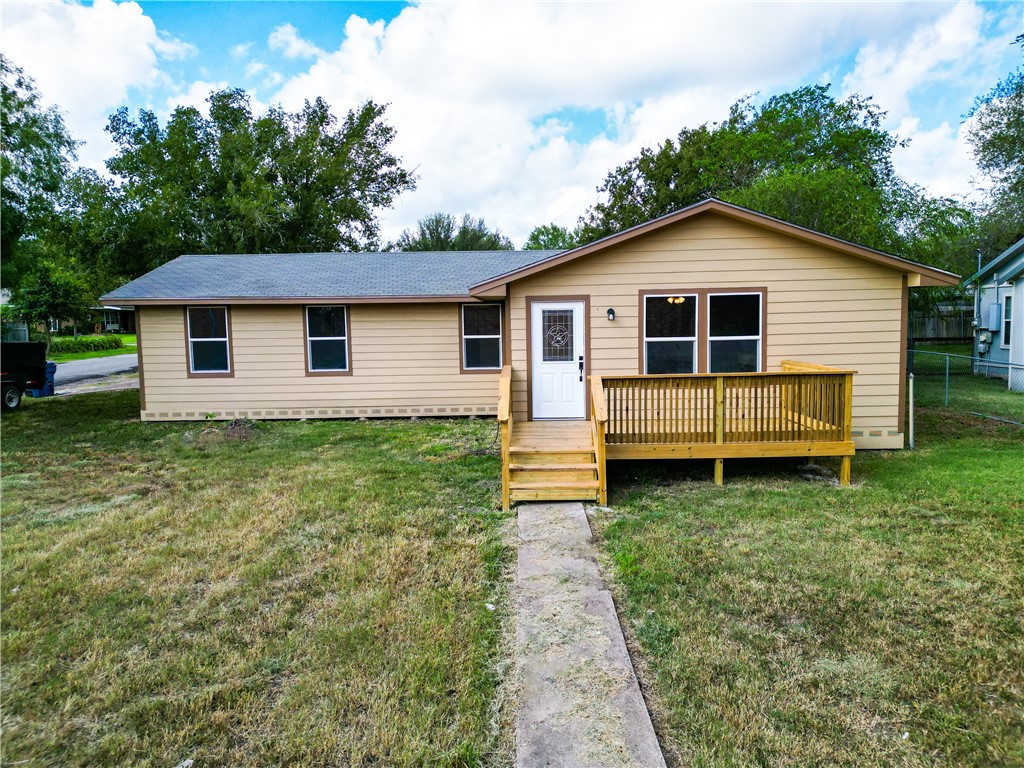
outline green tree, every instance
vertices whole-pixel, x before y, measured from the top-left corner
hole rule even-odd
[[[111,117],[107,129],[118,148],[107,167],[121,182],[116,191],[117,238],[108,238],[130,266],[130,278],[184,253],[224,252],[245,253],[304,252],[376,248],[379,236],[379,211],[390,206],[398,193],[415,187],[415,178],[389,150],[395,131],[383,121],[385,107],[368,102],[339,122],[319,97],[292,114],[276,107],[259,116],[253,114],[248,96],[239,89],[211,93],[209,118],[192,107],[178,107],[163,128],[152,111],[141,110],[133,121],[124,107]]]
[[[575,234],[567,228],[552,223],[545,225],[541,225],[532,230],[523,246],[523,250],[566,250],[575,247],[580,244],[575,238]]]
[[[758,107],[748,97],[734,104],[724,122],[684,130],[655,149],[643,149],[639,156],[609,173],[599,191],[606,198],[590,209],[580,222],[584,242],[607,235],[713,196],[877,248],[893,248],[900,242],[898,212],[908,208],[916,194],[894,172],[890,155],[899,142],[880,127],[884,113],[869,99],[853,96],[839,102],[828,94],[828,86],[808,86],[771,98]]]
[[[394,247],[398,251],[468,251],[509,250],[513,249],[513,242],[497,229],[489,230],[483,218],[475,219],[469,214],[464,214],[459,222],[452,214],[437,212],[423,218],[419,221],[415,232],[407,229],[403,231]]]
[[[992,181],[991,196],[979,231],[979,241],[986,258],[991,258],[1024,236],[1024,70],[1019,69],[1000,81],[987,93],[977,99],[968,115],[968,136],[979,170]],[[1016,39],[1024,46],[1024,35]]]
[[[48,355],[52,339],[48,320],[82,321],[88,317],[94,297],[77,271],[64,264],[46,259],[36,262],[33,269],[22,280],[13,302],[15,311],[29,323],[42,324],[45,329]]]
[[[0,285],[5,288],[16,288],[38,253],[37,242],[54,215],[55,202],[75,156],[76,143],[69,135],[61,115],[55,107],[44,108],[32,79],[5,56],[0,56],[0,173],[2,177],[2,192],[0,196],[0,251],[3,257],[0,263]]]

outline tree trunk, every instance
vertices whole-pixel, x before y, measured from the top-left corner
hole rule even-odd
[[[52,341],[52,337],[49,320],[48,319],[43,322],[46,340],[46,346],[45,357],[48,358],[50,354],[50,352]]]

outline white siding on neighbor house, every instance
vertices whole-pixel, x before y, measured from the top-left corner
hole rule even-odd
[[[524,419],[528,411],[526,340],[526,297],[589,295],[589,373],[597,375],[634,375],[643,371],[639,348],[639,293],[649,290],[767,288],[766,371],[779,370],[782,359],[792,359],[857,370],[854,380],[853,428],[858,448],[902,448],[904,428],[898,423],[902,357],[905,344],[901,334],[902,275],[895,270],[721,216],[706,215],[648,234],[513,283],[510,288],[511,362],[514,368],[513,411]],[[615,321],[607,320],[607,309],[615,308]]]
[[[187,377],[184,311],[182,307],[140,307],[145,402],[141,418],[150,420],[201,419],[212,413],[217,418],[297,418],[480,415],[495,414],[498,372],[460,373],[459,304],[405,304],[349,305],[351,375],[306,376],[303,306],[297,305],[247,305],[230,307],[233,377]]]

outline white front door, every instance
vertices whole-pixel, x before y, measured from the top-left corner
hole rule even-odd
[[[538,302],[531,303],[531,334],[532,418],[537,419],[564,419],[585,418],[585,304],[581,301]]]

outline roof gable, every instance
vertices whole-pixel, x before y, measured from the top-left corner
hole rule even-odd
[[[959,275],[888,254],[802,227],[732,204],[711,198],[667,215],[571,250],[554,254],[544,259],[472,286],[471,292],[476,295],[484,294],[510,282],[592,254],[701,215],[713,213],[764,228],[791,237],[892,268],[900,272],[917,277],[909,284],[923,286],[946,285],[959,285]]]
[[[1012,280],[1024,272],[1024,238],[1022,238],[992,260],[969,278],[968,282],[973,283],[997,274],[1003,280]]]

